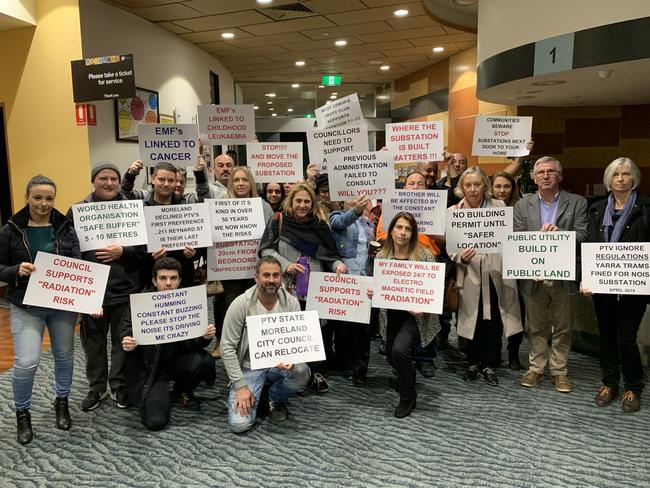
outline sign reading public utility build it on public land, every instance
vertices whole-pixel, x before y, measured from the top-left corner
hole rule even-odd
[[[559,280],[575,280],[576,254],[575,231],[554,231],[550,232],[515,232],[507,234],[503,243],[503,279]]]

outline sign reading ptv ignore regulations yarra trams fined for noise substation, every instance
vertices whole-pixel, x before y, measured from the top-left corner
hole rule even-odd
[[[255,140],[255,126],[254,105],[201,105],[197,107],[198,115],[200,138],[206,145],[242,145],[247,142]]]
[[[138,134],[140,158],[145,166],[154,166],[159,162],[168,162],[178,166],[187,166],[196,164],[198,156],[198,127],[194,124],[138,124]]]
[[[36,270],[30,276],[24,298],[23,304],[81,313],[94,314],[101,310],[109,273],[110,266],[47,253],[38,251],[34,263]]]
[[[328,173],[328,162],[334,155],[361,152],[368,152],[369,149],[367,125],[365,124],[353,125],[343,127],[309,131],[306,132],[308,145],[309,159],[311,163],[317,164],[320,173]]]
[[[472,155],[479,156],[500,156],[515,157],[528,155],[529,151],[526,148],[526,143],[531,138],[532,124],[532,117],[526,116],[517,117],[503,116],[476,116],[474,135],[472,150]]]
[[[386,124],[386,147],[395,154],[395,162],[415,162],[438,161],[443,160],[443,154],[444,148],[443,144],[444,138],[443,125],[443,121],[429,121],[425,122],[406,122],[402,123]]]
[[[650,243],[582,243],[581,261],[582,269],[582,287],[592,293],[650,295]]]
[[[445,227],[447,206],[447,198],[448,194],[447,190],[395,190],[383,199],[382,212],[382,229],[386,232],[394,216],[399,212],[405,211],[411,213],[415,218],[418,225],[418,232],[428,235],[444,235],[445,231]]]
[[[256,265],[258,259],[257,254],[257,250],[259,246],[260,240],[246,240],[244,241],[216,242],[213,248],[207,248],[207,258],[208,274],[207,279],[210,281],[218,280],[222,281],[253,278]]]
[[[331,161],[329,176],[330,195],[331,201],[346,201],[351,200],[361,195],[367,195],[373,197],[381,198],[394,188],[394,154],[389,151],[376,151],[378,152],[355,153],[334,156]]]
[[[306,305],[306,310],[317,310],[319,318],[369,324],[370,319],[371,307],[371,301],[367,296],[367,289],[372,288],[372,277],[354,275],[317,272],[311,272],[309,280],[309,287]]]
[[[262,143],[248,142],[246,146],[247,161],[254,178],[257,183],[268,183],[272,182],[281,183],[292,183],[297,182],[303,178],[303,164],[302,143],[298,142],[272,143]]]
[[[503,279],[560,280],[575,280],[576,248],[574,231],[553,231],[551,232],[514,232],[506,235],[503,244]]]
[[[513,224],[513,207],[491,207],[489,208],[465,208],[461,209],[451,208],[447,209],[446,232],[447,241],[446,245],[448,253],[457,253],[472,247],[480,254],[502,253],[502,244],[506,234],[512,232]]]
[[[212,238],[213,242],[225,242],[246,240],[261,239],[266,226],[261,198],[255,198],[205,199],[210,209]]]
[[[357,94],[353,94],[340,98],[316,109],[315,114],[319,129],[359,124],[363,122],[364,118]]]
[[[148,252],[154,252],[163,247],[167,250],[182,250],[187,245],[196,249],[213,246],[210,231],[209,204],[203,203],[192,204],[166,205],[148,206],[144,208],[148,235]]]

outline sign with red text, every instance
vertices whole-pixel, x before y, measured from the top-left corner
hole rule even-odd
[[[194,124],[138,124],[138,134],[140,158],[145,166],[154,166],[159,162],[167,162],[179,166],[193,165],[197,163],[199,146],[198,139],[198,127]]]
[[[260,240],[247,240],[243,241],[217,242],[213,247],[207,249],[207,260],[208,272],[207,279],[211,281],[216,280],[225,281],[229,280],[253,278],[258,259],[257,252]]]
[[[594,293],[615,294],[650,295],[650,243],[638,243],[581,243],[582,288]]]
[[[183,250],[186,245],[195,249],[212,246],[212,240],[210,230],[210,217],[208,204],[204,203],[148,206],[144,208],[148,236],[148,252],[153,252],[163,248],[169,251],[174,250]]]
[[[201,285],[181,289],[134,294],[130,295],[132,334],[138,345],[151,345],[175,342],[198,337],[205,335],[208,325],[207,300],[206,285]]]
[[[502,274],[504,279],[558,280],[575,280],[576,256],[575,231],[553,231],[551,232],[513,232],[506,235],[503,244],[503,269]]]
[[[472,151],[472,155],[479,156],[498,156],[515,157],[528,155],[529,151],[525,148],[527,141],[531,138],[532,126],[532,116],[526,116],[513,117],[509,116],[480,116],[476,116]]]
[[[30,276],[22,304],[81,313],[93,314],[101,311],[105,291],[110,270],[110,266],[52,254],[38,251],[34,262],[35,270]]]
[[[409,122],[386,124],[386,147],[395,154],[395,162],[413,162],[442,161],[444,149],[444,133],[442,121],[427,121],[425,122]]]
[[[418,225],[418,232],[428,235],[444,235],[445,229],[448,191],[444,190],[395,190],[383,199],[382,210],[382,222],[383,230],[387,231],[389,224],[398,212],[409,212],[414,216]]]
[[[334,155],[341,154],[363,152],[369,152],[369,146],[367,124],[363,124],[355,125],[311,131],[306,132],[309,156],[309,162],[317,164],[320,173],[328,173],[328,162]]]
[[[366,195],[380,199],[395,188],[394,154],[389,151],[378,151],[376,152],[354,153],[334,156],[330,162],[329,178],[330,196],[331,201],[350,201],[360,195]]]
[[[296,364],[324,360],[325,356],[319,318],[317,312],[312,311],[277,313],[251,316],[246,317],[247,332],[248,336],[251,370],[275,367],[279,364]]]
[[[320,107],[315,110],[315,114],[319,129],[359,124],[364,121],[364,118],[357,94],[353,94],[331,101],[325,105]]]
[[[303,179],[303,164],[302,143],[298,142],[272,143],[260,143],[250,142],[246,144],[247,161],[248,166],[252,173],[256,183],[269,183],[273,182],[278,183],[290,183],[297,182]]]
[[[373,277],[346,274],[338,275],[334,273],[311,272],[309,278],[309,288],[306,305],[306,310],[316,310],[320,318],[368,324],[370,320],[371,306],[371,301],[367,296],[367,290],[372,287]]]
[[[513,226],[513,207],[465,208],[452,208],[447,209],[446,230],[446,246],[448,253],[458,253],[469,248],[474,248],[480,254],[501,253],[505,235],[512,232]]]
[[[247,142],[255,140],[255,126],[254,105],[201,105],[197,107],[198,115],[200,138],[203,143],[210,145],[241,145]]]
[[[208,199],[204,200],[209,206],[210,210],[212,241],[217,242],[261,239],[266,226],[261,198],[240,198]]]
[[[375,259],[374,264],[372,306],[379,308],[442,314],[444,296],[445,263],[435,262],[382,259]]]

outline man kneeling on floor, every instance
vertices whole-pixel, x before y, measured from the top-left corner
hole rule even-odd
[[[130,310],[125,315],[122,331],[122,348],[127,352],[126,371],[126,389],[129,400],[140,409],[141,419],[144,425],[150,430],[160,430],[168,424],[170,419],[170,381],[174,381],[173,398],[189,409],[198,409],[199,403],[192,393],[202,380],[214,384],[216,374],[214,358],[204,349],[216,334],[214,324],[210,324],[202,337],[169,343],[139,346],[132,336],[132,323]],[[177,290],[181,281],[181,264],[173,258],[163,257],[154,262],[152,273],[153,288],[144,292]]]
[[[305,364],[279,364],[275,367],[251,371],[246,321],[247,316],[287,312],[300,312],[299,301],[287,292],[281,285],[282,272],[280,262],[272,256],[265,256],[260,259],[256,266],[255,277],[256,284],[234,300],[228,310],[224,320],[221,344],[221,353],[223,362],[230,381],[230,390],[228,402],[228,420],[231,430],[236,433],[242,433],[255,426],[258,409],[267,405],[260,406],[263,387],[267,382],[271,383],[268,391],[271,420],[278,422],[286,420],[288,414],[286,406],[287,399],[297,391],[305,388],[311,377],[309,367]]]

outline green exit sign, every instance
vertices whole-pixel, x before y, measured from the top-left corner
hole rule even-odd
[[[341,76],[339,75],[330,75],[326,76],[322,76],[322,83],[320,84],[327,86],[340,86],[341,84]]]
[[[305,113],[304,118],[314,118],[314,115],[312,114],[306,114]]]

